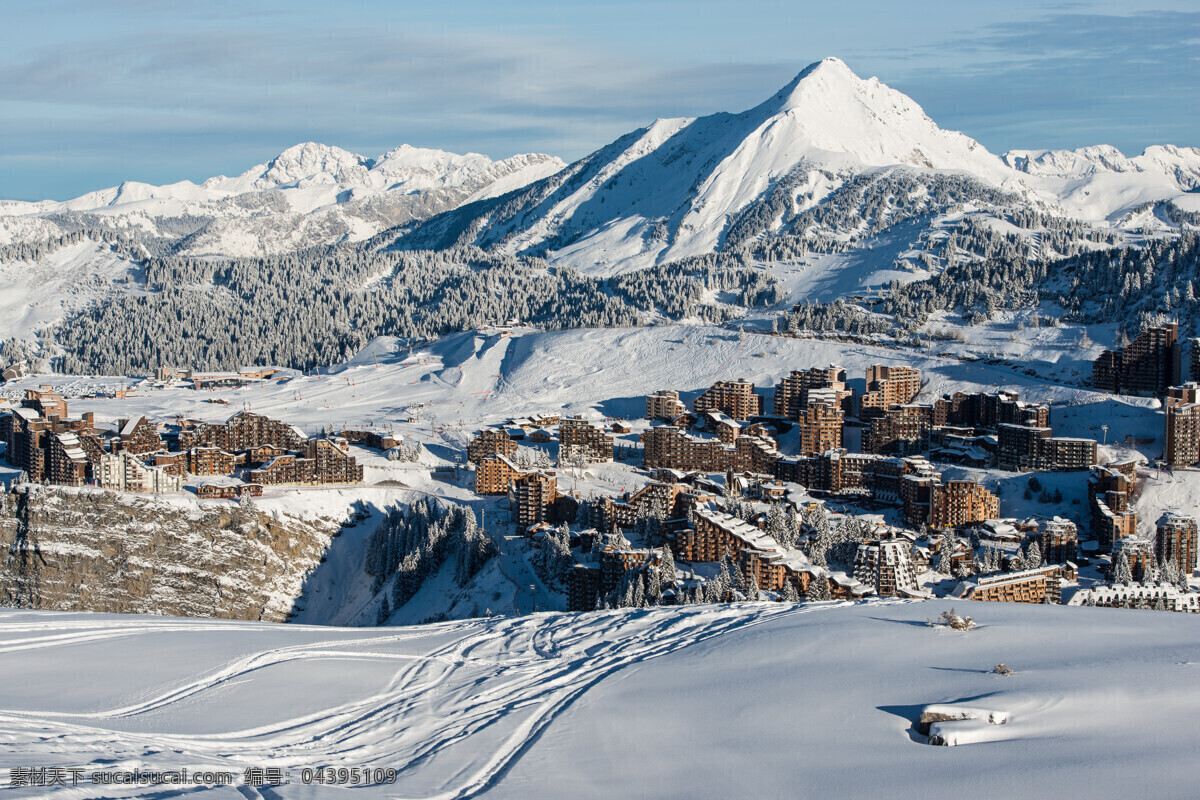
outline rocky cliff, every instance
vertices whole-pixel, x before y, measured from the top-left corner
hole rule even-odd
[[[285,621],[309,576],[340,529],[340,522],[330,519],[302,519],[277,512],[267,514],[250,503],[199,503],[186,495],[159,498],[88,489],[21,485],[3,496],[0,511],[0,541],[6,554],[0,567],[0,604],[25,608]]]

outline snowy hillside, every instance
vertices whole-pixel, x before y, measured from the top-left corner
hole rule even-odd
[[[383,229],[441,212],[464,202],[507,192],[558,171],[564,164],[557,158],[532,153],[494,162],[480,154],[461,155],[403,145],[373,160],[335,147],[310,142],[291,147],[267,163],[255,166],[235,177],[216,176],[197,184],[186,181],[159,187],[131,181],[63,202],[46,201],[35,203],[0,201],[0,244],[37,241],[80,226],[117,228],[130,236],[167,240],[176,251],[204,255],[260,255],[331,243],[360,241]]]
[[[925,798],[933,784],[947,796],[1006,798],[1037,790],[1059,797],[1187,796],[1200,710],[1192,687],[1199,658],[1189,615],[1079,608],[976,604],[977,629],[968,633],[925,627],[948,603],[744,604],[572,615],[548,614],[379,630],[12,611],[0,613],[0,715],[7,733],[0,745],[7,781],[24,767],[63,767],[67,785],[51,795],[64,798],[192,796],[222,798],[507,798],[874,796]],[[996,712],[1008,722],[971,729],[976,743],[949,748],[926,746],[914,723],[931,703]],[[91,774],[139,770],[229,772],[233,786],[94,785]],[[246,768],[279,769],[285,785],[245,786]],[[355,789],[326,771],[321,768],[358,768]],[[46,797],[47,788],[11,786],[10,797]],[[1002,660],[1017,670],[1006,677],[988,671]],[[82,783],[72,788],[68,768],[80,768]]]
[[[1136,159],[1126,159],[1111,148],[1093,148],[1075,153],[1014,153],[998,158],[965,134],[941,130],[912,99],[874,79],[860,79],[839,59],[829,58],[810,66],[769,100],[741,114],[722,113],[695,119],[662,119],[629,134],[516,195],[467,206],[398,232],[397,247],[442,247],[467,243],[550,257],[552,261],[603,275],[727,249],[727,237],[749,213],[763,217],[759,231],[768,236],[787,231],[790,218],[824,202],[853,176],[898,169],[930,185],[946,175],[964,176],[1011,198],[1005,202],[1044,209],[1101,224],[1142,203],[1178,197],[1195,187],[1200,171],[1200,150],[1157,146]],[[936,190],[920,188],[896,194],[889,202],[902,207]]]

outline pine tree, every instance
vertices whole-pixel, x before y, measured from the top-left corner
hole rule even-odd
[[[661,549],[661,553],[659,569],[660,580],[662,589],[674,589],[677,578],[676,568],[673,557],[673,552],[669,546],[664,545]]]
[[[749,590],[750,579],[748,580],[744,569],[739,565],[733,565],[732,570],[732,582],[731,586],[734,591],[745,597]]]
[[[782,503],[774,503],[769,508],[766,521],[765,532],[777,542],[786,548],[794,547],[794,541],[790,541],[788,527]]]
[[[794,584],[791,580],[785,580],[783,589],[780,598],[782,602],[787,602],[794,603],[799,601],[799,595]]]
[[[760,591],[756,579],[750,578],[746,592],[746,597],[748,601],[757,601],[761,599]]]
[[[1027,548],[1024,563],[1025,569],[1034,569],[1042,566],[1042,555],[1040,546],[1036,540],[1032,540]]]
[[[831,600],[831,594],[827,574],[822,571],[810,577],[806,599],[811,602]]]
[[[1180,575],[1177,564],[1173,560],[1165,559],[1159,563],[1159,573],[1161,582],[1168,585],[1177,585]]]
[[[1128,585],[1133,585],[1133,580],[1130,562],[1127,553],[1123,551],[1118,556],[1117,560],[1113,567],[1112,576],[1113,574],[1112,582]]]
[[[376,616],[375,625],[380,626],[386,625],[388,619],[391,613],[388,598],[384,596],[378,608]]]
[[[646,586],[645,593],[647,605],[657,606],[662,604],[663,596],[662,582],[658,572],[646,574],[645,578]]]

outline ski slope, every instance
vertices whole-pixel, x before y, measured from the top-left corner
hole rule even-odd
[[[5,788],[9,797],[446,798],[889,796],[923,798],[934,784],[946,795],[1005,798],[1036,791],[1067,797],[1184,796],[1190,794],[1192,745],[1200,731],[1200,698],[1192,689],[1200,660],[1191,616],[1105,609],[969,604],[981,627],[968,633],[926,627],[923,621],[949,607],[945,602],[748,604],[496,618],[409,628],[349,629],[39,612],[0,611],[0,758],[6,766],[62,766],[86,770],[217,770],[233,772],[239,785],[246,767],[282,768],[291,782],[274,788],[164,786]],[[985,727],[981,742],[952,748],[927,747],[911,725],[926,704],[990,708],[1008,716],[1007,725]],[[303,771],[324,766],[398,770],[395,784],[352,788],[301,784]],[[1016,668],[1010,677],[988,672],[1000,660]]]

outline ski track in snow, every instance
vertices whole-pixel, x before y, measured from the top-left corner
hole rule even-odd
[[[21,669],[20,654],[32,649],[63,649],[66,658],[71,646],[146,637],[132,652],[169,632],[208,633],[243,629],[254,638],[317,639],[250,651],[204,673],[151,689],[138,699],[100,710],[72,713],[14,709],[0,709],[0,722],[8,764],[60,764],[97,769],[177,769],[183,764],[238,773],[247,766],[268,764],[293,771],[322,765],[397,768],[397,785],[373,787],[389,797],[468,798],[494,786],[565,708],[600,681],[633,664],[668,655],[691,645],[791,615],[843,605],[801,606],[764,604],[750,612],[714,613],[711,607],[612,615],[613,628],[635,627],[633,645],[627,630],[615,635],[596,625],[595,615],[545,615],[478,622],[445,623],[383,635],[296,627],[282,628],[224,623],[105,619],[92,623],[77,616],[0,623],[0,666],[12,675]],[[179,733],[180,719],[189,720],[197,707],[219,701],[213,692],[242,683],[270,682],[272,667],[303,661],[322,671],[347,658],[395,666],[382,688],[329,707],[251,727],[204,733]],[[294,785],[271,789],[282,798],[310,788]],[[121,670],[121,659],[111,659],[96,669]],[[162,787],[142,787],[145,796],[157,796]],[[429,650],[430,641],[448,636],[449,640]]]

